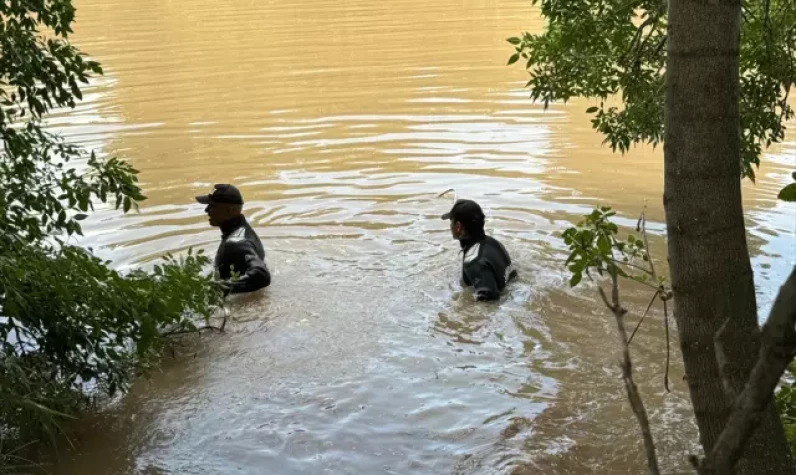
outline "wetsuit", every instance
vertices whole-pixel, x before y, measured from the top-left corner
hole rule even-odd
[[[264,261],[265,253],[262,243],[243,215],[221,224],[222,240],[216,255],[215,266],[222,280],[230,280],[233,271],[238,274],[238,280],[226,282],[226,293],[240,293],[253,291],[269,286],[271,281],[270,273]]]
[[[460,240],[463,253],[462,283],[467,286],[473,286],[476,298],[480,301],[496,300],[509,281],[516,277],[517,273],[513,267],[508,253],[500,242],[489,236],[484,236],[477,239],[464,239]]]

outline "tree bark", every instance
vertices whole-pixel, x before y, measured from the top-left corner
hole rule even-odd
[[[668,238],[668,252],[674,297],[674,315],[677,322],[688,385],[700,434],[700,441],[706,453],[713,448],[727,420],[735,394],[740,392],[759,354],[760,340],[754,284],[745,235],[740,183],[739,64],[741,0],[669,0],[666,80],[665,157],[664,201]],[[735,471],[741,474],[794,474],[790,453],[774,404],[769,404]],[[722,334],[722,343],[728,350],[721,368],[730,384],[725,389],[715,352],[713,338],[727,318],[730,322]]]
[[[796,286],[796,266],[790,276],[781,288],[772,308],[771,313],[762,330],[763,347],[749,379],[746,383],[743,391],[734,401],[734,408],[721,435],[710,453],[702,460],[691,458],[700,475],[708,475],[730,473],[733,467],[744,451],[746,442],[753,433],[762,415],[770,403],[771,396],[785,371],[796,355]],[[716,351],[719,355],[725,353],[724,348],[717,342]]]

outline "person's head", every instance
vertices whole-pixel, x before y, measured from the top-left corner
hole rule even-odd
[[[485,216],[481,208],[474,200],[457,200],[452,209],[441,217],[444,220],[450,220],[450,228],[453,238],[459,240],[466,238],[474,239],[482,237],[484,233]]]
[[[235,186],[228,184],[216,184],[212,193],[205,195],[196,196],[196,201],[206,205],[205,211],[209,218],[209,225],[219,227],[225,222],[235,218],[242,214],[243,199],[241,193]]]

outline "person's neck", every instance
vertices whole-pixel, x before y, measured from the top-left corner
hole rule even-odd
[[[227,236],[231,233],[241,225],[246,222],[244,215],[240,214],[225,221],[219,226],[223,236]]]
[[[461,248],[465,250],[480,241],[483,237],[479,238],[474,238],[469,235],[460,236],[459,240]]]

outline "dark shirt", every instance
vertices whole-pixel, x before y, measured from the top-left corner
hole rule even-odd
[[[502,244],[488,235],[477,239],[464,239],[460,241],[463,253],[462,283],[467,286],[473,286],[476,298],[480,301],[496,300],[509,281],[516,277],[517,273],[512,265],[510,257]]]
[[[238,279],[228,283],[228,293],[235,293],[250,292],[269,286],[271,281],[271,276],[264,261],[265,253],[262,243],[243,215],[221,224],[222,240],[216,255],[215,266],[222,280],[230,280],[233,271],[238,274]]]

